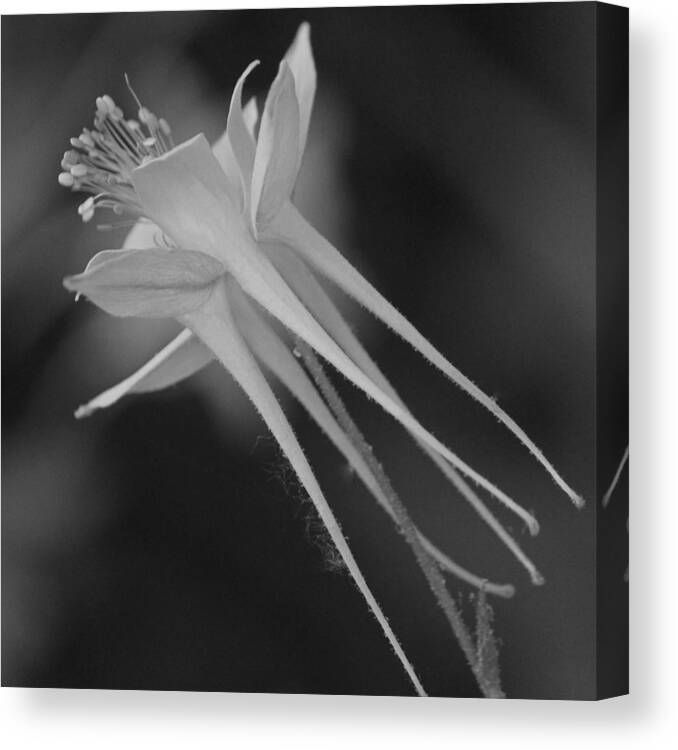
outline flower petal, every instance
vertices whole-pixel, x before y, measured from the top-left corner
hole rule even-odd
[[[64,286],[70,290],[86,296],[95,304],[110,314],[122,317],[128,316],[157,318],[176,317],[196,309],[206,302],[213,290],[215,281],[225,273],[224,266],[207,254],[191,251],[152,248],[144,250],[103,251],[92,259],[84,273],[64,279]]]
[[[305,22],[300,26],[295,39],[285,57],[293,74],[299,110],[299,142],[298,147],[297,170],[299,169],[305,148],[316,89],[316,70],[310,43],[310,25]]]
[[[280,65],[278,74],[269,91],[262,116],[252,176],[251,205],[251,214],[252,224],[257,230],[265,228],[273,219],[290,196],[296,180],[298,164],[299,134],[299,108],[296,96],[294,78],[287,62],[283,60]]]
[[[242,213],[244,209],[246,193],[244,189],[239,166],[226,130],[221,135],[212,145],[212,152],[225,174],[233,190],[238,196],[238,210]]]
[[[235,326],[226,294],[226,283],[220,285],[218,290],[205,308],[185,317],[184,321],[214,353],[248,396],[282,449],[311,499],[332,540],[365,600],[378,621],[420,696],[425,694],[423,688],[397,639],[365,580],[288,421],[260,369]]]
[[[219,143],[225,140],[225,144],[215,154],[231,180],[235,179],[241,187],[244,198],[244,210],[249,214],[249,202],[256,146],[253,134],[251,101],[244,112],[242,105],[242,90],[246,79],[252,70],[258,65],[259,61],[255,60],[247,67],[238,80],[232,94],[227,121],[226,130]],[[256,100],[253,107],[256,116]]]
[[[287,282],[323,327],[371,380],[397,403],[406,408],[402,400],[364,348],[320,284],[301,259],[287,246],[278,244],[267,248],[267,254]],[[495,533],[526,569],[534,584],[542,584],[544,579],[532,562],[485,504],[451,465],[429,446],[417,439],[420,446],[429,456],[445,476]],[[500,501],[525,521],[532,535],[537,534],[539,529],[538,521],[523,508],[493,485],[487,486],[486,480],[478,475],[479,484],[487,489]]]
[[[189,248],[198,248],[219,258],[223,253],[223,243],[228,240],[236,241],[239,231],[246,232],[240,214],[240,192],[236,193],[219,163],[213,154],[205,137],[200,134],[164,155],[146,163],[133,171],[133,182],[146,216],[159,225],[178,247]]]
[[[570,488],[544,456],[542,452],[510,416],[468,378],[442,356],[420,332],[400,313],[321,235],[288,203],[282,208],[269,232],[271,238],[280,240],[291,246],[315,268],[363,305],[439,369],[456,384],[478,401],[510,430],[529,450],[544,467],[555,482],[578,508],[583,506],[583,499]]]
[[[96,410],[110,407],[127,394],[149,392],[163,389],[189,377],[213,360],[213,354],[190,330],[184,329],[180,334],[137,371],[116,385],[108,389],[84,405],[79,407],[75,413],[76,419],[89,416]]]
[[[161,246],[162,240],[162,231],[155,223],[143,218],[137,221],[126,236],[122,249],[149,248],[155,246]]]
[[[241,291],[235,287],[229,295],[236,324],[254,354],[288,389],[305,408],[313,419],[341,453],[382,508],[394,519],[395,515],[391,506],[365,461],[342,430],[304,369],[293,355],[288,347],[270,325],[264,321]],[[515,588],[509,584],[494,584],[468,571],[456,563],[436,547],[431,541],[418,531],[421,543],[442,569],[476,587],[500,596],[511,597]]]
[[[246,184],[249,190],[255,156],[255,145],[252,128],[248,123],[242,105],[242,91],[247,78],[254,68],[259,65],[259,61],[255,60],[249,64],[236,83],[232,94],[227,121],[227,131],[242,174],[246,179]]]
[[[243,110],[243,118],[247,129],[254,143],[256,141],[255,132],[259,116],[256,97],[252,96],[249,100]]]

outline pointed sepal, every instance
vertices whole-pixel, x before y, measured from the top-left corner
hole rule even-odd
[[[76,418],[87,417],[98,410],[110,407],[128,394],[152,392],[169,387],[189,377],[213,361],[213,354],[190,330],[184,329],[181,333],[144,365],[131,375],[78,408],[75,413]]]
[[[290,197],[296,180],[299,158],[299,108],[296,96],[294,77],[287,62],[283,60],[280,65],[278,73],[268,93],[261,121],[252,177],[251,202],[251,212],[252,224],[257,232],[267,227]]]
[[[305,149],[316,90],[317,76],[310,40],[310,26],[306,21],[299,28],[296,36],[285,57],[293,75],[299,111],[299,137],[297,167],[298,171]]]

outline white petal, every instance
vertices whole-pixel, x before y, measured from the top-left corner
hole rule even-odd
[[[332,540],[369,607],[375,616],[419,694],[426,695],[410,663],[366,582],[357,564],[287,419],[262,373],[234,324],[225,291],[226,284],[222,284],[207,306],[197,313],[185,318],[185,323],[202,339],[242,388],[250,399],[279,444],[311,499]]]
[[[244,195],[244,210],[249,214],[250,194],[256,147],[249,121],[252,115],[251,106],[248,112],[244,112],[242,106],[242,90],[246,79],[252,70],[258,65],[260,61],[253,61],[240,76],[233,91],[227,121],[226,135],[227,146],[223,146],[224,160],[219,159],[228,175],[234,173],[234,167]]]
[[[88,417],[96,410],[110,407],[127,394],[160,390],[175,384],[191,376],[213,360],[212,352],[189,330],[185,329],[173,340],[137,371],[119,383],[103,392],[86,404],[78,408],[75,414],[76,418]]]
[[[249,100],[243,110],[243,118],[247,129],[254,143],[256,141],[255,132],[259,116],[256,97],[252,96]]]
[[[237,326],[255,355],[289,390],[306,409],[313,419],[341,453],[383,509],[395,520],[394,511],[364,459],[345,434],[328,408],[304,369],[272,327],[264,321],[240,290],[234,289],[229,296]],[[492,583],[466,570],[443,553],[422,534],[417,532],[422,545],[443,569],[472,585],[497,595],[508,597],[513,595],[514,589],[512,585]]]
[[[291,246],[315,268],[363,305],[418,351],[455,383],[477,400],[508,428],[530,451],[544,467],[556,483],[578,508],[583,505],[583,500],[570,488],[544,456],[542,452],[510,416],[468,378],[442,356],[419,331],[380,294],[332,245],[305,221],[289,202],[279,213],[269,232],[272,239],[276,238]]]
[[[299,111],[295,90],[294,78],[286,61],[282,60],[279,71],[269,91],[262,116],[252,176],[251,205],[252,226],[258,231],[266,227],[275,217],[280,209],[290,197],[297,175],[299,138]]]
[[[239,196],[239,210],[249,216],[251,177],[256,147],[254,133],[258,117],[256,98],[252,97],[243,110],[241,106],[241,90],[245,77],[256,63],[252,63],[241,77],[234,90],[229,111],[227,128],[212,146],[212,152],[221,166],[234,190]],[[234,153],[237,147],[239,156]]]
[[[323,327],[371,380],[397,403],[406,408],[403,402],[354,334],[332,301],[302,260],[288,246],[276,245],[269,248],[267,253],[288,283]],[[419,444],[445,476],[490,527],[526,569],[534,584],[541,584],[545,581],[536,567],[485,504],[449,463],[427,445],[418,440]],[[535,518],[500,490],[492,493],[501,502],[523,519],[534,536],[538,532],[539,526]]]
[[[225,174],[231,186],[234,195],[238,196],[237,205],[239,212],[243,213],[245,204],[245,194],[239,166],[234,153],[226,129],[222,134],[212,145],[212,152]]]
[[[132,179],[146,216],[157,223],[174,242],[177,247],[198,249],[218,257],[223,256],[223,245],[225,241],[238,242],[240,235],[246,231],[240,212],[241,193],[235,193],[233,187],[212,152],[204,136],[200,134],[164,155],[149,162],[134,170]]]
[[[304,153],[316,89],[317,75],[310,42],[310,24],[302,23],[292,44],[285,57],[294,76],[295,86],[299,109],[299,139],[297,168],[298,170]]]
[[[102,251],[92,259],[84,273],[64,279],[64,286],[70,290],[86,296],[95,304],[110,314],[122,317],[138,317],[159,318],[176,317],[196,309],[206,302],[213,290],[215,281],[225,273],[223,265],[205,253],[191,251],[151,248],[143,250]]]
[[[147,248],[155,246],[160,246],[160,242],[162,238],[162,231],[157,225],[150,221],[145,219],[139,219],[127,235],[123,244],[123,249]]]

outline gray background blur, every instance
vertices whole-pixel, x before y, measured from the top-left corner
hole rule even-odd
[[[623,311],[627,277],[622,257],[610,283],[620,310],[605,333],[614,366],[595,479],[596,282],[593,4],[12,17],[2,18],[2,255],[3,371],[2,680],[5,685],[122,688],[410,694],[408,682],[347,575],[328,572],[309,504],[279,479],[285,465],[248,403],[216,365],[168,392],[132,398],[82,423],[72,419],[73,408],[134,370],[172,336],[174,325],[112,319],[85,302],[76,305],[60,284],[63,276],[80,270],[96,250],[119,247],[125,232],[99,232],[76,216],[77,198],[56,184],[59,161],[70,137],[91,121],[95,96],[108,92],[133,116],[124,72],[148,107],[169,120],[179,141],[202,130],[212,140],[222,132],[232,85],[248,61],[262,59],[245,92],[262,96],[301,20],[310,20],[320,86],[297,196],[298,206],[424,334],[521,424],[589,504],[578,513],[523,448],[488,415],[354,304],[342,302],[349,320],[417,416],[459,454],[538,515],[543,533],[533,540],[509,517],[501,514],[548,580],[537,589],[487,528],[468,510],[394,422],[348,387],[341,391],[418,524],[458,561],[487,578],[517,583],[515,599],[495,602],[505,688],[511,697],[590,698],[595,693],[595,498],[612,475],[626,444],[627,349]],[[369,582],[432,695],[475,695],[473,680],[402,538],[296,404],[280,394]],[[612,564],[607,605],[620,616],[605,638],[625,643],[626,483],[602,518]],[[451,581],[471,617],[467,590]],[[605,137],[620,136],[613,118]]]

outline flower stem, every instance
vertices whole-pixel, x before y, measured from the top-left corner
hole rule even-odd
[[[364,458],[392,508],[396,524],[410,546],[431,590],[444,613],[482,692],[485,697],[505,697],[500,686],[488,688],[488,680],[484,679],[482,661],[478,658],[476,645],[464,622],[460,611],[448,591],[442,574],[422,544],[420,536],[406,509],[369,445],[350,415],[318,359],[308,345],[297,338],[295,342],[295,350],[299,353],[322,395],[349,439]]]

